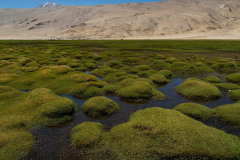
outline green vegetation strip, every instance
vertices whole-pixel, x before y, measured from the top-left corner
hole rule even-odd
[[[40,40],[26,41],[23,40],[19,41],[14,40],[16,41],[10,40],[12,41],[1,41],[1,44],[12,46],[10,45],[22,45],[41,46],[48,45],[53,46],[57,46],[74,47],[78,46],[82,48],[107,48],[111,50],[116,48],[119,49],[125,49],[146,50],[155,50],[170,51],[175,52],[173,51],[184,52],[236,52],[238,53],[240,49],[239,45],[240,41],[238,40],[122,40],[124,41],[116,40],[90,40],[68,41],[49,41],[45,40],[45,41]]]

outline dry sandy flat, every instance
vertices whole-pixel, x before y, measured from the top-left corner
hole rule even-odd
[[[0,39],[240,39],[240,0],[168,0],[170,1],[147,3],[132,3],[112,5],[86,6],[59,6],[43,8],[23,9],[0,9]]]

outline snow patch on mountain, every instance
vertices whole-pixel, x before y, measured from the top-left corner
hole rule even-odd
[[[58,6],[58,4],[57,3],[47,2],[39,7],[43,8],[48,7]]]

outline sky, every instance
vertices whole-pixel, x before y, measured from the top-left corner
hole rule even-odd
[[[37,7],[47,2],[51,2],[63,5],[92,5],[109,4],[113,4],[130,3],[147,2],[164,1],[162,0],[0,0],[0,8],[32,8]]]

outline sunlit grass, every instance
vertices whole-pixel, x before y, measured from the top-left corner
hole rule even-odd
[[[189,99],[199,101],[206,101],[215,100],[221,97],[222,95],[219,89],[213,85],[209,83],[204,82],[199,80],[188,80],[183,83],[175,88],[175,91],[181,95]]]
[[[101,124],[88,122],[90,127],[87,127],[88,123],[83,123],[72,129],[72,141],[73,145],[81,147],[81,151],[89,152],[89,155],[93,154],[93,159],[103,155],[102,153],[115,159],[171,159],[175,158],[184,159],[231,159],[239,159],[240,145],[239,138],[235,136],[227,134],[224,132],[205,125],[200,122],[188,117],[177,111],[158,108],[149,108],[144,110],[140,110],[131,115],[130,120],[127,122],[116,126],[111,129],[109,133],[103,133]],[[95,133],[92,129],[95,129]]]

